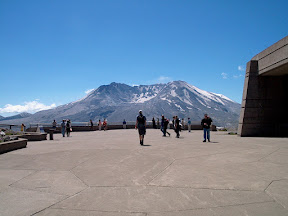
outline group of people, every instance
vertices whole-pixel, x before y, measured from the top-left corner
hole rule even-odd
[[[105,131],[108,129],[108,124],[107,119],[103,119],[105,120],[102,122],[101,121],[99,118],[98,124],[97,127],[98,125],[98,130],[101,131],[103,125],[104,132]],[[93,129],[94,124],[92,120],[90,118],[90,127],[92,131]]]
[[[142,110],[139,110],[139,115],[138,115],[136,120],[135,129],[138,129],[140,144],[144,146],[144,137],[146,133],[146,118],[143,114]],[[212,123],[212,119],[206,114],[205,114],[203,120],[202,118],[201,124],[203,128],[204,134],[204,138],[203,142],[207,142],[206,141],[210,142],[210,128]],[[180,136],[181,127],[185,127],[184,119],[180,120],[177,116],[173,116],[172,124],[173,130],[174,130],[176,134],[176,138],[179,138]],[[70,119],[66,119],[68,120],[62,120],[61,127],[61,131],[64,138],[66,133],[68,138],[69,137],[72,130],[72,127]],[[163,115],[162,114],[161,123],[161,129],[164,138],[168,133],[169,138],[171,134],[167,131],[170,121]],[[104,121],[99,120],[98,123],[98,128],[100,132],[101,130],[103,125],[104,132],[108,128],[108,124],[106,119],[104,119]],[[152,120],[153,128],[158,128],[158,123],[160,127],[160,122],[158,118],[157,121],[157,126],[154,118],[154,116]],[[191,132],[191,121],[189,117],[188,120],[188,132]],[[52,128],[56,130],[57,124],[55,120],[54,120],[52,124]],[[90,125],[92,131],[93,129],[94,124],[92,120],[90,120]],[[123,128],[126,129],[126,122],[124,118],[123,124]]]
[[[168,121],[166,130],[169,128],[169,119],[168,119],[163,120],[163,116],[162,114],[161,124],[161,128],[160,126],[160,122],[158,117],[157,120],[157,125],[154,117],[152,119],[152,124],[154,129],[161,129],[162,132],[163,126],[163,122],[165,123],[166,120]],[[185,127],[185,122],[183,117],[181,121],[180,122],[180,118],[179,121],[180,131],[182,130],[180,129]],[[189,117],[188,120],[187,124],[188,128],[188,131],[191,132],[191,121]],[[173,122],[173,129],[175,128],[174,125],[175,125]],[[175,116],[174,115],[173,120],[175,120]],[[165,137],[165,134],[164,135]]]
[[[65,137],[65,133],[67,136],[68,137],[69,137],[71,132],[72,132],[72,126],[71,121],[70,119],[64,120],[63,118],[61,125],[61,132],[63,137]],[[52,127],[55,131],[56,130],[57,124],[58,123],[54,120],[52,124]]]
[[[143,114],[142,110],[140,110],[136,120],[135,129],[139,128],[138,129],[139,137],[140,141],[140,145],[144,145],[144,137],[146,133],[146,118]],[[201,124],[203,128],[204,136],[203,134],[204,138],[203,142],[206,142],[207,139],[209,143],[210,141],[210,129],[212,122],[212,120],[206,113],[201,121]],[[173,116],[172,125],[174,130],[176,134],[176,138],[179,138],[180,136],[181,127],[185,127],[184,119],[182,119],[182,121],[177,117],[179,116]],[[162,114],[161,123],[161,129],[164,138],[168,133],[169,137],[171,135],[167,130],[169,123],[169,119],[165,118],[164,114],[163,116]],[[157,120],[157,127],[156,124],[155,119],[153,116],[152,123],[154,129],[159,128],[160,124],[160,122],[158,118]],[[188,132],[191,132],[191,121],[189,117],[188,120]],[[123,124],[124,126],[124,121]]]

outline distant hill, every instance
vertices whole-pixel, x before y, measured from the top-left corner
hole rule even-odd
[[[42,111],[21,119],[25,123],[50,123],[55,119],[58,123],[63,119],[70,119],[74,122],[87,122],[91,119],[96,122],[99,119],[107,118],[109,122],[122,122],[124,118],[127,121],[134,121],[140,108],[149,121],[152,117],[159,118],[163,114],[170,119],[176,114],[181,118],[185,118],[190,117],[192,121],[201,121],[205,112],[209,115],[217,126],[230,126],[237,127],[240,111],[240,104],[223,95],[205,91],[198,88],[183,81],[174,81],[166,84],[131,86],[124,84],[114,82],[109,85],[103,85],[98,88],[80,100],[57,107],[53,109]],[[13,121],[17,119],[15,117]]]
[[[0,121],[15,120],[17,120],[25,118],[30,117],[32,114],[25,112],[15,115],[7,117],[0,116]]]

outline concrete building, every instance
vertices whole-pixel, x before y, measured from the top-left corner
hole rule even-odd
[[[239,122],[238,133],[241,136],[254,136],[277,137],[288,137],[288,36],[287,36],[255,56],[247,63],[245,80],[243,94],[242,105]]]

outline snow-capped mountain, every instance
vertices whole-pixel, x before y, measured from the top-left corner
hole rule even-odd
[[[25,119],[28,122],[52,122],[54,118],[59,122],[63,119],[68,118],[75,122],[87,122],[91,119],[96,122],[99,119],[107,118],[109,122],[122,122],[124,118],[127,121],[134,121],[140,108],[149,121],[152,117],[159,118],[163,114],[171,119],[173,115],[177,115],[181,118],[185,118],[190,117],[192,121],[201,121],[205,112],[214,120],[214,124],[221,126],[230,125],[237,126],[240,110],[240,104],[235,102],[223,95],[209,92],[200,89],[183,81],[174,81],[166,84],[131,86],[124,84],[114,82],[109,85],[103,85],[88,94],[87,96],[80,100],[48,110],[41,111]],[[22,117],[21,121],[25,120]]]

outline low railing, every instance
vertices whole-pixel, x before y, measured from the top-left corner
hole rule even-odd
[[[99,130],[99,129],[98,125],[93,124],[92,128],[91,125],[87,122],[79,124],[79,122],[72,122],[72,131],[94,131]],[[48,133],[51,128],[52,130],[52,124],[42,124],[38,123],[40,124],[31,124],[27,131],[29,131],[33,132],[37,131],[37,128],[41,128],[43,130]],[[107,128],[109,130],[120,129],[124,129],[123,124],[124,123],[117,122],[115,123],[108,123]],[[195,124],[191,124],[191,130],[201,130],[202,128],[200,122],[192,122]],[[135,122],[126,122],[126,129],[134,129],[135,127]],[[55,132],[60,134],[61,130],[61,125],[57,124]],[[151,121],[147,122],[147,128],[153,128],[153,125]],[[188,130],[188,126],[186,123],[183,128],[183,125],[182,128],[184,130]],[[168,129],[172,129],[173,127],[172,123],[168,124]],[[216,126],[212,124],[212,130],[216,132]],[[156,129],[160,129],[160,125],[156,125]],[[104,129],[103,124],[101,128],[102,130]]]
[[[73,131],[95,131],[99,129],[98,124],[97,122],[93,124],[92,128],[90,122],[71,122]],[[31,132],[36,132],[38,127],[42,130],[41,131],[49,132],[49,129],[52,129],[52,123],[30,123],[28,129],[26,126],[24,130],[24,131]],[[4,124],[0,124],[0,128],[10,129],[11,130],[16,131],[20,131],[21,129],[21,125]],[[111,130],[114,129],[123,129],[123,123],[121,122],[113,122],[109,123],[108,121],[108,124],[107,129]],[[191,121],[191,130],[201,130],[202,128],[201,124],[197,121],[193,121],[192,123]],[[135,121],[127,121],[126,124],[126,129],[130,129],[135,128]],[[61,130],[61,123],[57,123],[56,126],[56,132],[60,132]],[[153,124],[152,121],[147,121],[147,128],[153,128]],[[189,126],[185,122],[183,127],[182,125],[182,130],[187,130]],[[172,129],[173,127],[172,123],[169,123],[168,128],[168,129]],[[160,130],[160,124],[162,123],[157,124],[157,121],[156,124],[156,128]],[[212,130],[214,131],[216,130],[216,126],[212,124]],[[103,126],[102,124],[102,129],[104,129]]]
[[[0,128],[7,129],[18,132],[21,131],[21,125],[11,124],[0,124]],[[26,126],[24,126],[24,132],[26,130]]]

